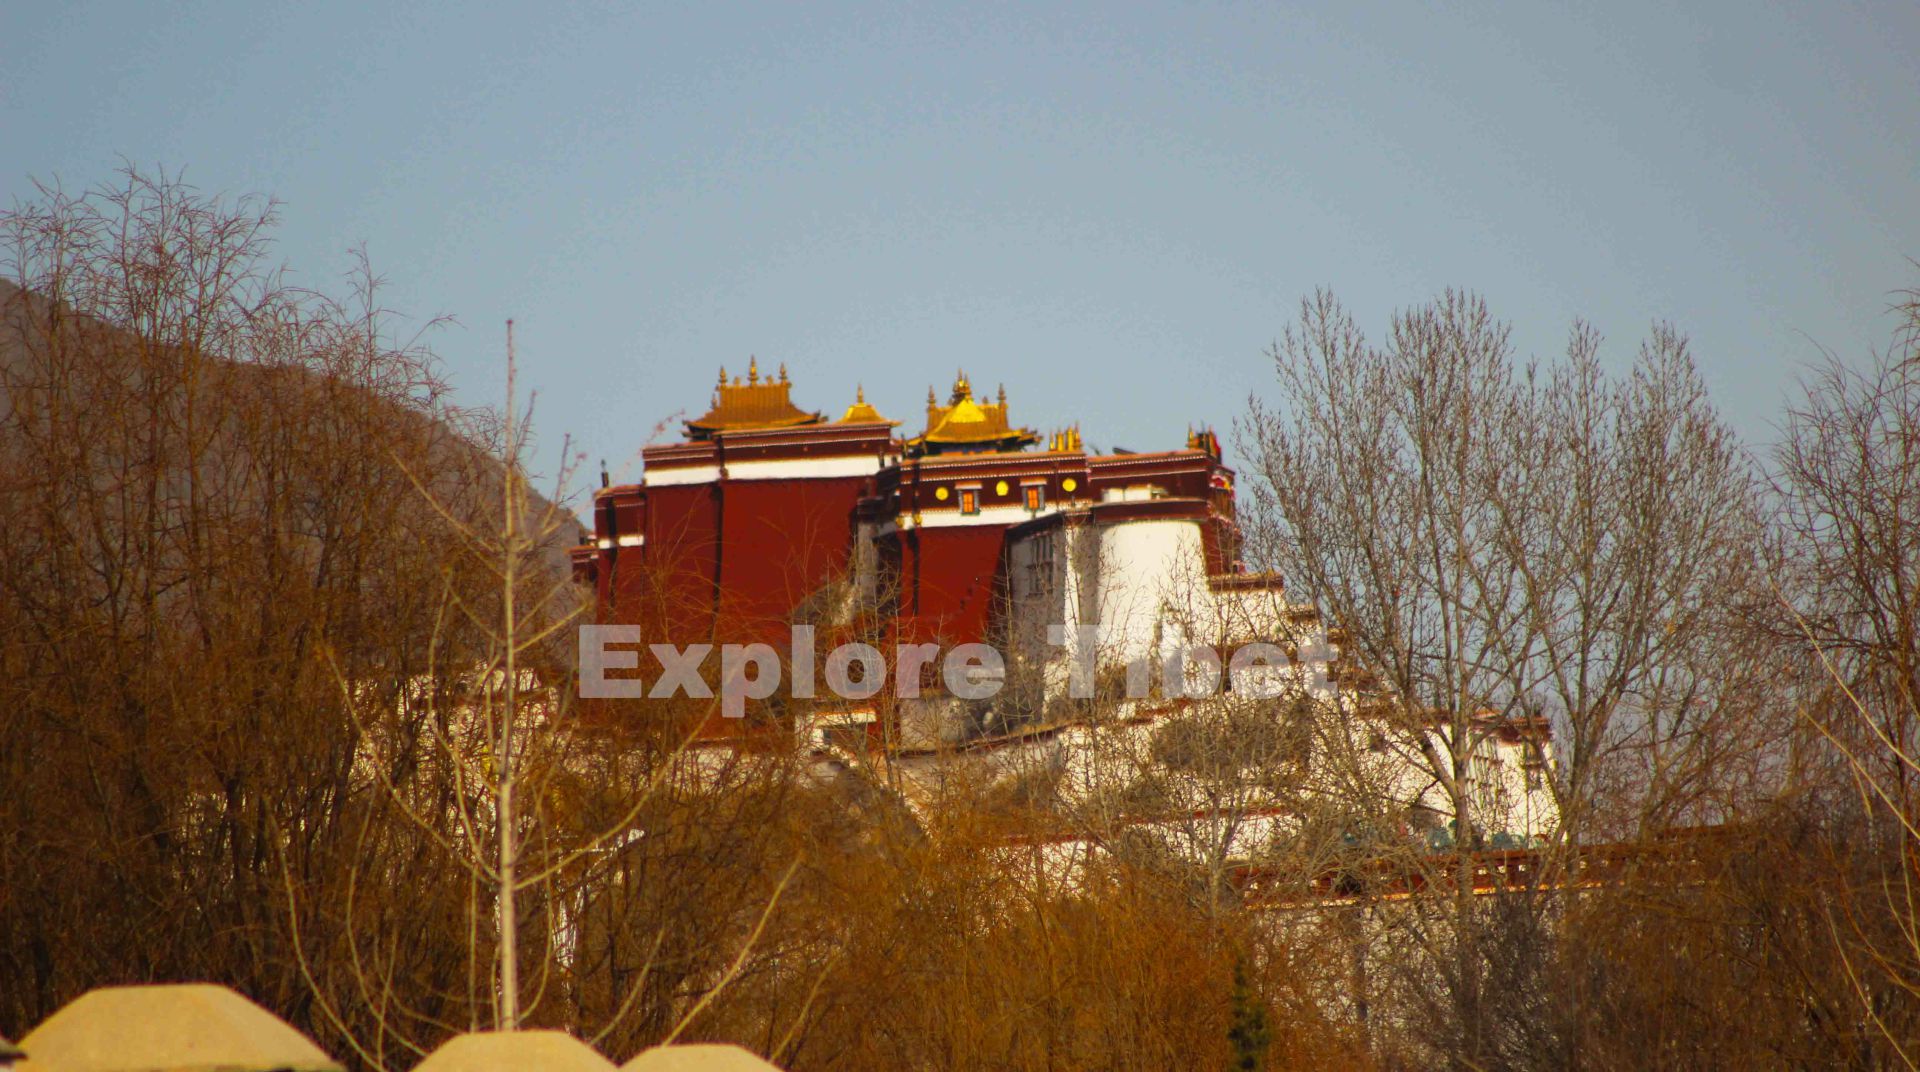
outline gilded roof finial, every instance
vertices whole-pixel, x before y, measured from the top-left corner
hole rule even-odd
[[[839,423],[885,423],[891,427],[899,422],[889,421],[865,400],[864,384],[856,386],[856,400],[846,411]]]
[[[927,403],[930,408],[938,404],[934,387],[930,385],[928,390]]]
[[[963,370],[957,370],[956,378],[953,391],[953,402],[956,403],[962,399],[971,398],[971,386]]]
[[[718,384],[723,387],[727,385],[728,381],[724,365],[722,364],[719,369],[719,379]]]
[[[757,357],[750,355],[750,363],[748,377],[748,384],[757,384],[759,381],[759,376],[757,368]]]
[[[1006,393],[1004,383],[998,384],[998,404],[1004,408],[1006,404]]]
[[[790,383],[786,366],[782,361],[779,366],[779,381],[782,385],[786,385]]]

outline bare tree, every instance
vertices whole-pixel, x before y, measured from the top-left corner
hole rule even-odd
[[[291,288],[266,259],[276,206],[206,197],[169,176],[128,171],[120,181],[74,196],[53,188],[5,213],[6,273],[23,287],[0,286],[0,503],[0,663],[6,670],[0,721],[9,790],[0,806],[0,844],[31,867],[35,897],[0,897],[7,978],[0,1014],[15,1033],[88,986],[129,977],[221,978],[335,1040],[333,1025],[311,1019],[292,941],[357,910],[339,881],[371,831],[392,887],[417,893],[384,901],[394,957],[436,994],[458,977],[440,974],[442,888],[422,878],[404,841],[386,841],[357,772],[360,740],[319,653],[369,692],[395,698],[420,676],[442,591],[467,579],[434,556],[447,534],[387,452],[424,464],[472,457],[428,353],[388,336],[373,277],[362,268],[345,300]],[[291,920],[280,908],[287,879],[312,893]],[[319,972],[337,967],[329,946]]]
[[[1858,371],[1833,360],[1814,374],[1801,401],[1791,408],[1774,466],[1788,556],[1779,566],[1789,582],[1776,589],[1783,614],[1777,631],[1804,653],[1800,712],[1850,793],[1830,802],[1821,815],[1836,833],[1821,842],[1828,895],[1818,907],[1850,991],[1840,1019],[1859,1026],[1845,1041],[1866,1060],[1912,1068],[1920,1057],[1914,1038],[1920,1019],[1920,787],[1920,299],[1910,292],[1896,309],[1902,318],[1893,348]]]
[[[289,287],[267,259],[276,206],[206,197],[172,177],[129,171],[121,182],[72,196],[54,188],[4,214],[5,273],[23,286],[0,283],[0,638],[0,844],[28,878],[0,889],[0,1031],[17,1035],[87,987],[136,977],[211,978],[236,986],[368,1067],[409,1066],[444,1034],[494,1022],[584,1023],[591,1032],[642,1019],[634,1044],[670,1035],[727,975],[790,860],[689,853],[665,833],[712,821],[714,845],[762,820],[781,789],[781,770],[716,776],[676,758],[689,711],[617,735],[581,733],[566,702],[579,593],[568,580],[565,551],[579,531],[562,506],[531,491],[526,419],[455,408],[418,340],[394,339],[364,258],[342,299]],[[695,901],[632,900],[647,941],[670,930],[698,952],[666,963],[645,994],[586,976],[600,960],[581,945],[580,906],[622,900],[612,874],[644,858],[656,888],[711,890],[757,867],[770,875],[704,914],[671,914]],[[757,792],[721,823],[712,802],[744,784]]]
[[[1385,344],[1372,344],[1331,294],[1312,296],[1272,352],[1281,397],[1277,408],[1255,401],[1242,430],[1256,469],[1253,545],[1265,562],[1320,605],[1341,635],[1343,654],[1375,679],[1365,707],[1397,750],[1437,787],[1462,849],[1487,845],[1488,789],[1498,781],[1488,746],[1502,729],[1545,716],[1559,743],[1555,778],[1561,844],[1577,844],[1590,830],[1621,829],[1599,806],[1627,789],[1639,805],[1627,817],[1699,815],[1693,742],[1730,717],[1751,674],[1715,658],[1744,598],[1751,604],[1757,527],[1751,478],[1736,441],[1712,410],[1679,334],[1657,326],[1626,378],[1605,375],[1595,332],[1575,324],[1565,360],[1548,368],[1516,361],[1507,329],[1476,296],[1456,292],[1393,317]],[[1452,855],[1450,933],[1429,944],[1452,952],[1432,967],[1444,982],[1454,1037],[1446,1047],[1463,1066],[1492,1059],[1485,958],[1474,940],[1471,856]]]

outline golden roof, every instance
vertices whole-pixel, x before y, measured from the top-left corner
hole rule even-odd
[[[900,422],[887,420],[870,404],[864,399],[864,388],[861,384],[857,389],[855,404],[850,405],[838,423],[846,424],[855,423],[885,423],[891,426],[897,426]]]
[[[1030,429],[1013,427],[1008,423],[1005,387],[1000,386],[997,402],[978,402],[973,397],[971,385],[963,371],[957,377],[947,406],[938,406],[933,389],[929,389],[926,432],[908,441],[909,449],[915,453],[985,450],[1002,451],[1017,450],[1039,441],[1039,434]]]
[[[689,436],[695,439],[708,439],[716,432],[744,429],[793,427],[824,422],[822,413],[802,411],[789,400],[791,386],[784,363],[780,365],[777,380],[769,378],[763,383],[757,370],[757,358],[750,358],[749,372],[744,382],[737,375],[729,384],[724,366],[720,370],[718,384],[708,413],[685,423]]]

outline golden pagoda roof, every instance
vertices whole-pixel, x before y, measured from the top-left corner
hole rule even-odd
[[[737,375],[730,383],[723,365],[709,412],[698,418],[685,422],[689,436],[695,439],[708,439],[716,432],[746,429],[766,429],[792,427],[821,423],[825,420],[821,413],[804,411],[795,406],[790,399],[791,384],[784,364],[780,365],[777,380],[770,377],[762,383],[757,366],[757,358],[750,358],[749,372],[744,381]]]
[[[971,384],[962,371],[957,377],[947,406],[938,406],[933,389],[929,389],[926,432],[908,441],[909,450],[915,453],[938,453],[946,451],[1004,451],[1017,450],[1039,441],[1039,434],[1030,429],[1014,427],[1008,423],[1005,388],[1000,386],[997,402],[979,402],[974,399]]]
[[[864,399],[864,385],[858,385],[855,404],[850,405],[838,423],[846,424],[853,423],[884,423],[895,427],[901,422],[888,420]]]

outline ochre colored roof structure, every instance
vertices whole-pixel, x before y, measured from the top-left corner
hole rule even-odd
[[[838,423],[844,424],[859,423],[883,423],[896,427],[900,422],[887,420],[870,404],[864,399],[864,389],[862,385],[857,387],[856,400],[846,411]]]
[[[772,429],[823,423],[822,413],[799,410],[790,400],[791,386],[784,363],[780,366],[777,379],[769,378],[762,383],[757,366],[757,358],[752,358],[745,382],[737,376],[729,383],[724,366],[720,369],[719,380],[708,414],[686,422],[688,435],[695,440],[707,439],[718,432],[746,429]]]
[[[1210,427],[1201,429],[1196,431],[1190,427],[1188,432],[1187,443],[1188,449],[1204,451],[1215,459],[1222,459],[1223,453],[1218,436]]]
[[[957,377],[947,406],[937,406],[933,390],[929,389],[926,432],[908,441],[908,452],[915,455],[955,452],[993,452],[1018,450],[1039,441],[1039,434],[1030,429],[1011,427],[1008,421],[1005,391],[1001,386],[997,402],[982,403],[974,400],[971,384],[962,371]]]
[[[96,988],[61,1008],[20,1041],[28,1060],[14,1066],[18,1072],[338,1072],[342,1067],[296,1029],[233,990],[212,984],[158,984]]]
[[[780,1072],[779,1068],[737,1045],[708,1043],[659,1046],[646,1050],[621,1067],[620,1072]]]
[[[494,1032],[478,1032],[454,1036],[432,1052],[415,1068],[415,1072],[608,1072],[617,1066],[585,1043],[564,1032],[555,1030],[521,1030]]]

